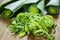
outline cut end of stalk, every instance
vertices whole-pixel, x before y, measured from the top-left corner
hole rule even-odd
[[[6,18],[10,18],[12,16],[12,12],[11,11],[7,9],[8,10],[4,10],[2,14],[3,17]]]
[[[29,12],[34,13],[39,13],[39,9],[35,6],[37,5],[31,5],[28,10]]]
[[[48,12],[50,14],[57,14],[58,12],[57,8],[55,7],[51,7],[53,6],[49,7]]]

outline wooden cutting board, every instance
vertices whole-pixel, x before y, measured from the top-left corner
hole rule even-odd
[[[9,30],[8,28],[7,25],[10,22],[9,19],[4,19],[4,18],[0,17],[0,40],[28,40],[28,36],[26,36],[24,38],[20,38],[17,36],[12,34]],[[60,12],[59,12],[59,15],[57,16],[57,18],[54,18],[54,20],[57,25],[57,27],[56,27],[55,40],[60,40]],[[10,0],[0,0],[0,4],[2,4]],[[59,10],[60,11],[60,10]]]

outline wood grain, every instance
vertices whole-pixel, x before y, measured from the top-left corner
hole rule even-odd
[[[0,17],[0,40],[28,40],[28,36],[25,37],[24,38],[19,38],[18,36],[12,35],[12,34],[8,28],[7,25],[10,21],[8,19],[4,19],[4,18]],[[55,40],[60,40],[60,12],[59,13],[58,17],[54,19],[55,20],[55,22],[57,24],[57,27],[56,27]],[[7,1],[5,0],[7,2]],[[5,3],[5,2],[4,2]],[[1,4],[2,4],[2,3]],[[60,11],[60,10],[59,10]]]
[[[5,19],[1,17],[0,18],[0,40],[28,40],[28,37],[26,35],[24,38],[20,38],[17,36],[12,34],[8,28],[7,25],[10,21],[8,20],[10,19]]]

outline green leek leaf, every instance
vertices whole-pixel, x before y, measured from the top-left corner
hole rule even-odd
[[[57,6],[59,6],[59,0],[50,0],[50,1],[46,6],[52,5]]]
[[[44,12],[44,0],[43,0],[39,2],[37,6],[41,11],[43,14]]]

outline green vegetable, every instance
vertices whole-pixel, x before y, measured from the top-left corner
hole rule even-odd
[[[47,37],[48,37],[47,40],[54,40],[54,36],[50,34],[48,34],[45,30],[44,32]]]
[[[11,16],[12,12],[9,10],[4,10],[2,14],[2,16],[6,18],[10,18],[12,15]]]
[[[20,13],[15,18],[12,18],[12,20],[11,21],[10,24],[8,25],[8,27],[12,33],[14,33],[17,34],[19,37],[21,37],[21,38],[24,37],[25,35],[44,36],[47,37],[47,40],[54,40],[54,37],[51,32],[52,31],[52,29],[55,29],[56,25],[54,24],[54,20],[52,16],[49,15],[46,15],[44,14],[44,0],[12,0],[13,2],[8,2],[8,3],[1,5],[1,7],[0,7],[0,12],[1,14],[4,18],[10,18],[13,17],[13,15],[15,16],[18,13],[18,10]],[[58,0],[55,0],[55,2],[51,2],[51,1],[54,1],[54,0],[50,0],[50,2],[48,4],[46,4],[46,10],[48,13],[50,13],[50,14],[57,14],[58,12],[56,8],[58,7],[59,4],[58,4]],[[56,2],[56,4],[53,5],[53,3],[55,3]],[[24,8],[22,9],[22,8]],[[20,11],[19,10],[20,10]],[[16,13],[16,14],[15,13]],[[40,14],[39,14],[40,13]],[[43,15],[43,16],[42,16]]]
[[[25,11],[26,11],[33,13],[41,13],[39,14],[44,15],[44,0],[39,0],[37,3],[33,4],[28,4],[25,6],[24,7]],[[29,5],[30,5],[30,6],[29,7]],[[29,10],[27,10],[27,9],[28,9]]]
[[[50,6],[48,9],[48,13],[51,14],[57,14],[58,12],[58,8]]]
[[[33,34],[36,36],[47,36],[48,38],[48,40],[54,40],[54,39],[53,35],[47,33],[46,31],[42,30],[38,30]]]
[[[50,0],[47,4],[46,6],[52,5],[55,6],[59,6],[59,0]]]
[[[44,0],[42,0],[37,4],[37,8],[41,11],[40,14],[41,12],[44,16]]]
[[[53,17],[48,15],[46,16],[45,17],[45,23],[46,27],[52,27],[53,23],[54,25]],[[49,21],[48,22],[48,20],[49,20]],[[48,24],[48,25],[47,26],[47,24]]]
[[[26,30],[27,34],[31,34],[30,33],[29,31],[30,31],[28,26],[26,24],[25,26],[25,32]]]
[[[29,12],[34,13],[39,13],[39,9],[35,6],[37,5],[31,5],[28,10]]]
[[[59,0],[51,0],[46,4],[45,8],[48,14],[55,15],[59,14],[58,13],[59,4]]]
[[[45,16],[49,18],[53,21],[54,21],[54,18],[52,16],[48,15]]]
[[[1,6],[2,8],[5,9],[2,11],[2,15],[4,17],[6,16],[6,18],[11,18],[18,9],[19,4],[18,3],[20,3],[21,4],[22,1],[16,1],[12,3],[8,3],[5,6],[3,6],[4,4]],[[8,12],[9,15],[8,16],[10,16],[10,17],[7,17],[7,11],[4,10],[9,10],[10,11],[10,13]],[[16,4],[17,4],[17,5]],[[5,15],[4,15],[5,14]],[[11,14],[11,15],[10,15]]]
[[[44,35],[44,31],[42,30],[38,30],[33,34],[36,36],[43,36]]]
[[[19,0],[17,1],[16,1],[12,3],[8,3],[7,5],[3,6],[2,5],[0,10],[2,11],[2,12],[1,12],[3,17],[8,18],[11,18],[17,10],[19,10],[23,5],[32,3],[36,3],[40,0],[32,0],[34,1],[28,0]],[[8,12],[9,15],[7,16],[7,11],[4,10],[8,10],[7,9],[11,12]],[[3,11],[1,10],[3,9]],[[4,14],[5,14],[5,15],[4,16]],[[10,14],[11,14],[11,15],[10,16]],[[5,17],[5,16],[6,16],[6,17]]]
[[[42,16],[38,13],[32,14],[34,13],[23,12],[25,13],[20,13],[16,16],[15,20],[13,17],[12,21],[10,25],[14,25],[13,26],[9,26],[9,29],[14,33],[15,31],[20,34],[17,34],[21,37],[25,37],[23,36],[28,35],[41,36],[46,36],[48,40],[53,40],[53,36],[51,34],[52,29],[54,29],[56,27],[52,25],[54,25],[54,21],[52,16],[48,15],[44,16]],[[17,29],[12,28],[15,27]],[[19,29],[18,30],[18,31],[15,30]],[[14,31],[12,31],[12,30],[13,30]]]
[[[25,16],[25,14],[23,13],[19,13],[21,14],[17,15],[16,19],[18,20],[16,21],[22,21],[22,18],[26,17]]]
[[[14,25],[9,25],[9,27],[8,27],[11,31],[13,33],[18,33],[19,31],[19,29]]]
[[[4,7],[9,4],[15,2],[13,1],[8,1],[8,2],[1,5],[0,8],[0,13],[2,16],[2,12],[5,10]]]
[[[19,33],[19,37],[21,37],[21,38],[26,35],[26,32],[22,32],[24,31],[20,32]]]

